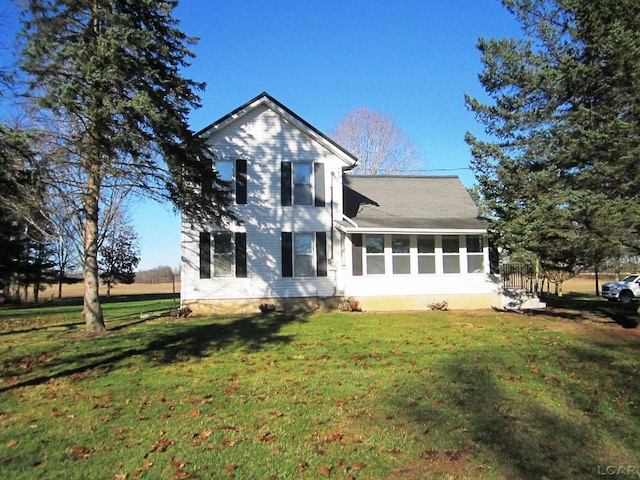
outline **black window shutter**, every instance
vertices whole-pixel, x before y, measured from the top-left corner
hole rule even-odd
[[[281,232],[282,246],[282,277],[293,277],[293,243],[292,245],[293,236],[292,232]]]
[[[326,232],[316,232],[316,252],[317,274],[318,277],[327,277],[327,249]]]
[[[213,172],[213,159],[206,157],[203,158],[202,184],[201,186],[202,200],[206,202],[210,200],[212,194]]]
[[[236,199],[236,204],[247,204],[247,160],[243,159],[237,159],[235,163],[236,171],[235,173],[236,183],[235,195]]]
[[[199,262],[200,278],[202,279],[211,277],[211,236],[209,232],[200,232],[199,245]]]
[[[286,206],[292,206],[292,163],[284,160],[281,164],[281,205]]]
[[[362,234],[352,234],[352,275],[357,276],[363,276],[363,239]]]
[[[320,163],[314,163],[314,181],[315,203],[315,207],[325,207],[325,183],[324,164]]]
[[[235,233],[235,255],[236,269],[235,267],[236,277],[247,278],[247,266],[246,243],[246,233]]]

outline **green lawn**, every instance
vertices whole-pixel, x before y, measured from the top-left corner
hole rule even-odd
[[[610,478],[615,467],[616,478],[635,477],[640,470],[640,337],[636,329],[625,329],[605,316],[594,319],[562,311],[528,316],[490,311],[410,313],[329,313],[221,318],[140,318],[140,313],[171,309],[171,300],[105,304],[109,334],[85,339],[79,318],[80,306],[0,309],[0,471],[5,479],[293,479],[304,478],[371,479],[474,478],[543,479]]]

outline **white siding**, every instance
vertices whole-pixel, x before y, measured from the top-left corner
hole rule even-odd
[[[247,233],[247,278],[228,277],[199,279],[199,231],[211,231],[217,227],[196,225],[188,221],[183,221],[182,234],[182,301],[192,300],[325,296],[335,296],[335,272],[329,270],[328,277],[282,278],[281,232],[327,232],[327,257],[331,252],[331,185],[333,181],[334,211],[337,216],[342,210],[341,160],[271,109],[260,106],[211,136],[208,141],[220,159],[247,159],[247,205],[234,206],[237,215],[243,220],[243,224],[227,226],[229,230]],[[325,207],[305,206],[281,206],[281,161],[297,161],[323,163],[325,167]]]

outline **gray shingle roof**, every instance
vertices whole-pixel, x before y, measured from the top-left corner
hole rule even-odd
[[[478,217],[478,210],[463,184],[457,176],[367,176],[345,175],[343,181],[344,205],[344,214],[363,228],[416,228],[453,230],[462,229],[486,229],[486,222]]]

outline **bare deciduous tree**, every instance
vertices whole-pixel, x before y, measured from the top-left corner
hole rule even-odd
[[[331,134],[331,138],[355,155],[360,160],[353,173],[371,175],[408,173],[412,171],[420,159],[416,146],[411,142],[409,138],[388,115],[374,111],[368,108],[358,108],[346,115],[337,125]]]

